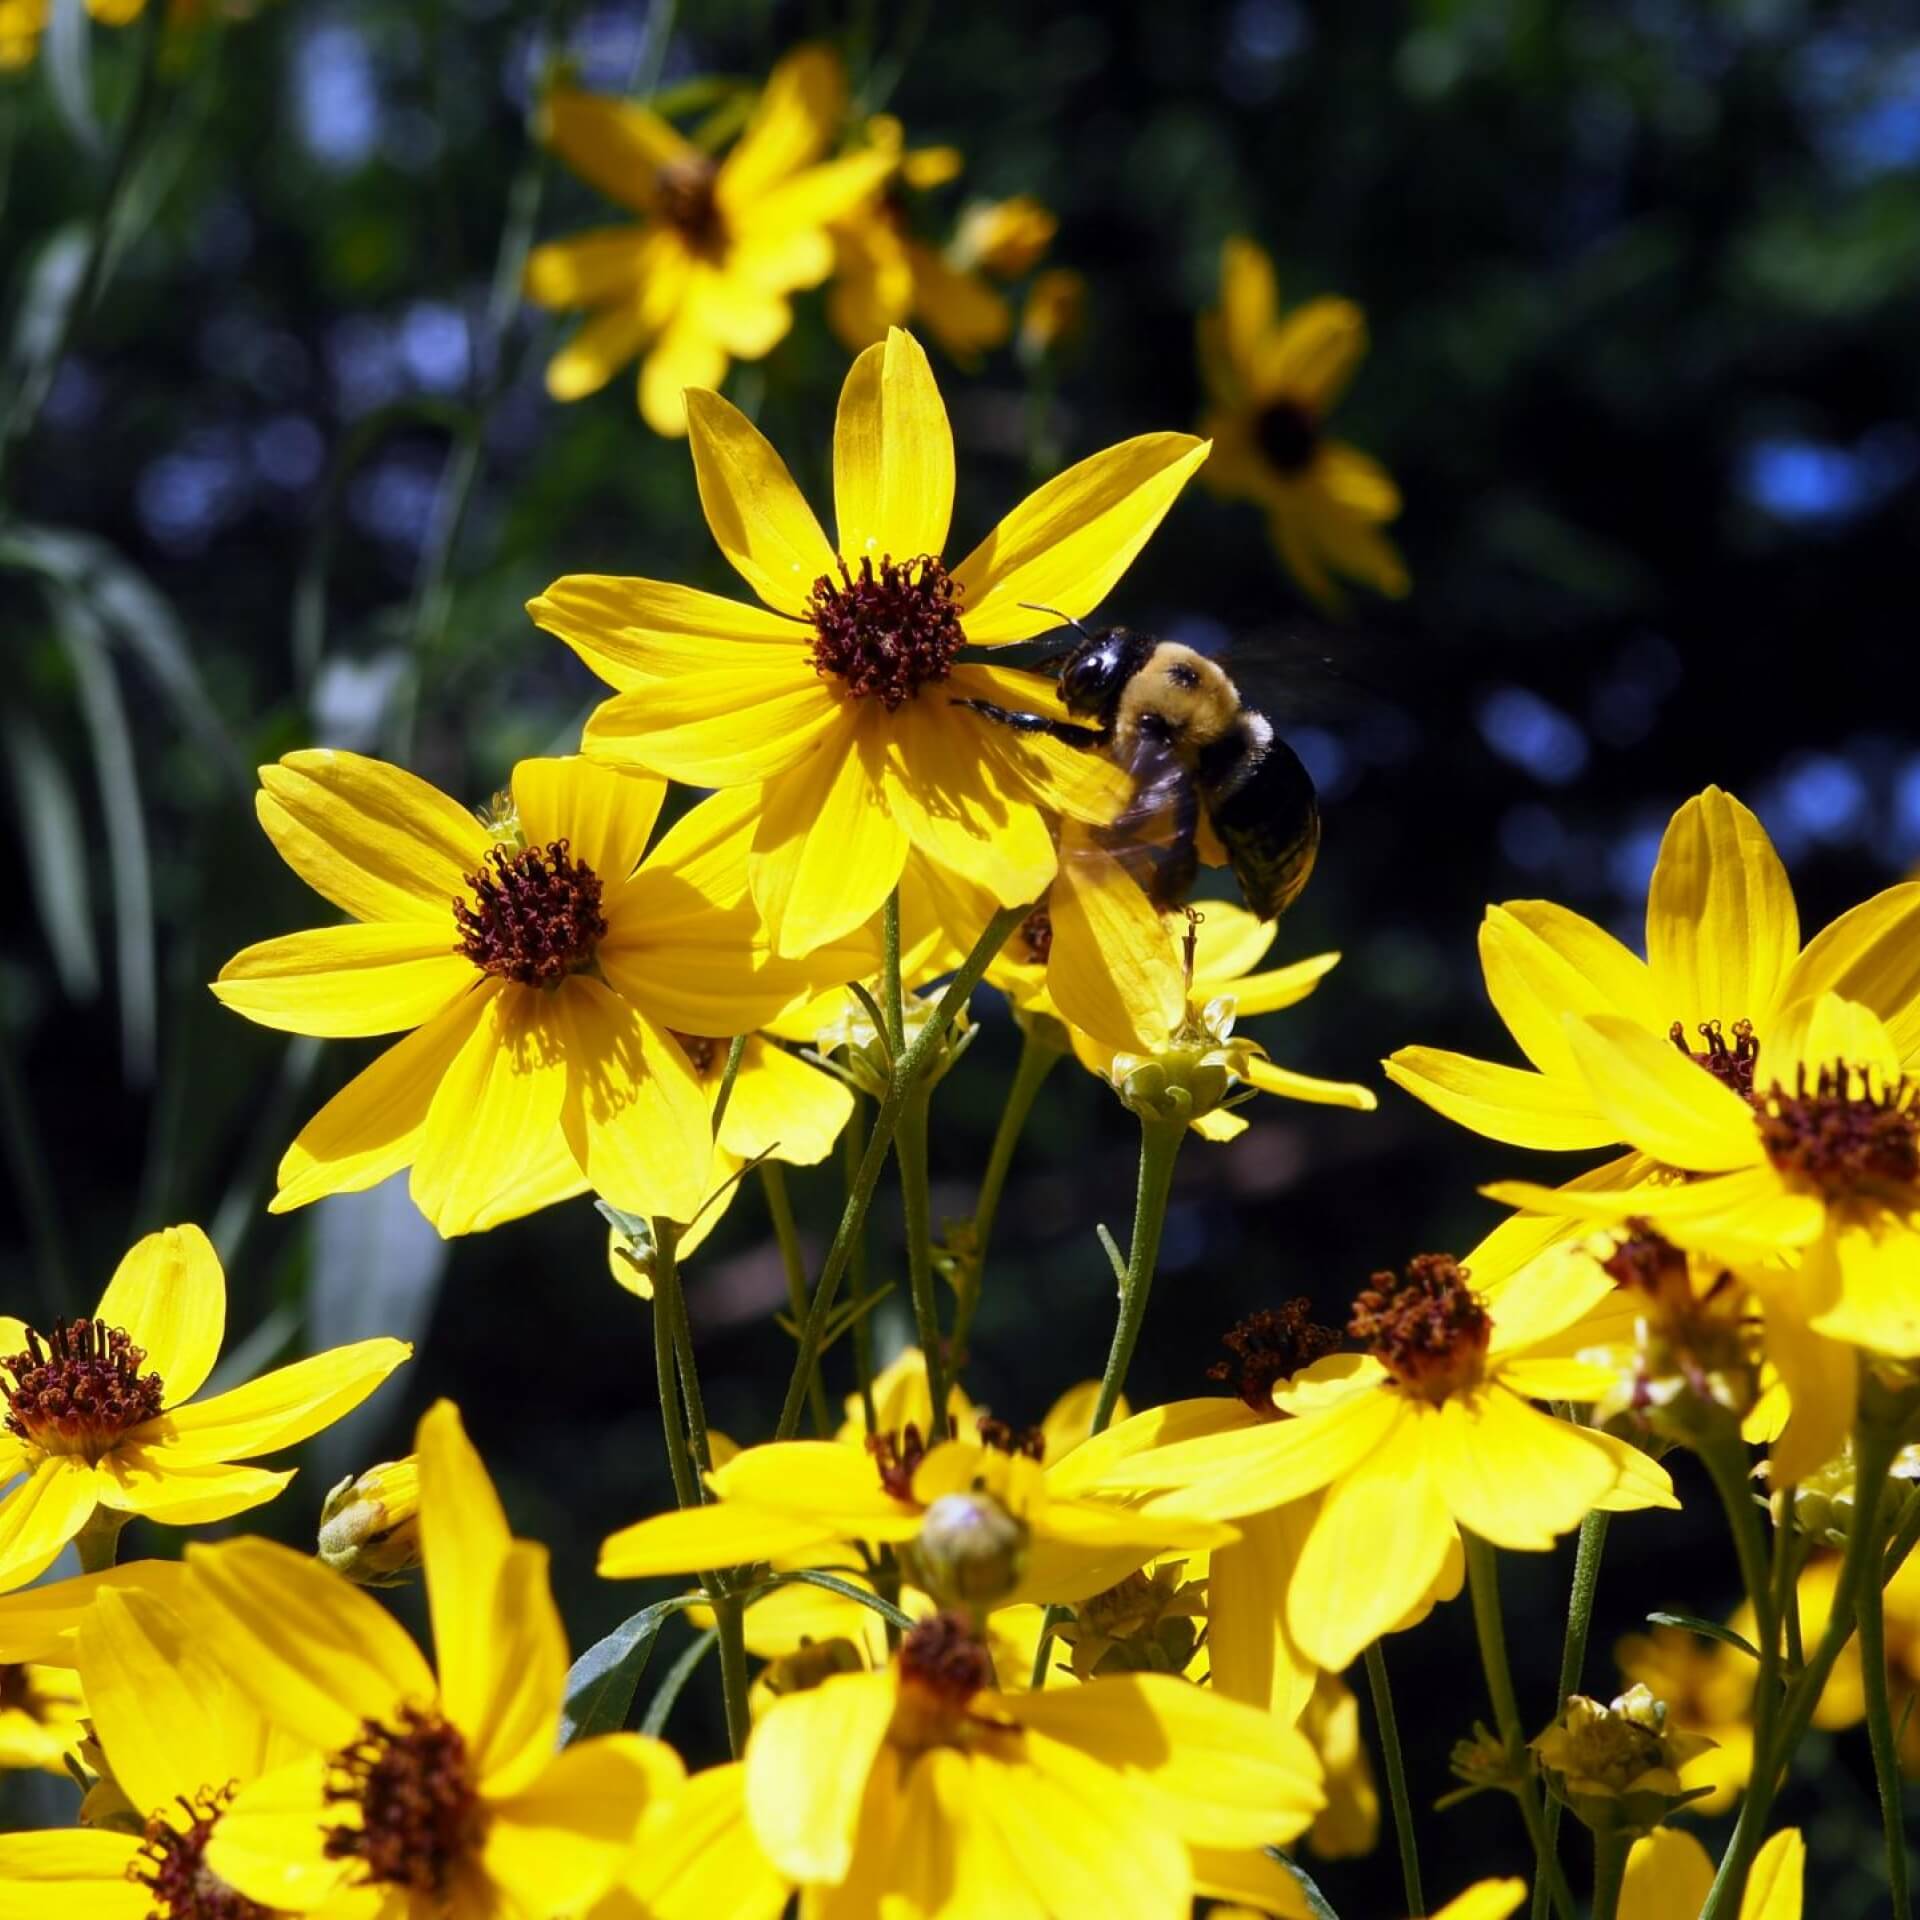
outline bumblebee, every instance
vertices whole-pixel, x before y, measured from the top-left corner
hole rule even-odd
[[[1021,732],[1043,732],[1072,746],[1104,751],[1135,778],[1134,798],[1104,837],[1118,850],[1158,837],[1149,875],[1149,893],[1162,908],[1183,904],[1196,876],[1203,824],[1217,840],[1252,912],[1275,920],[1294,902],[1311,876],[1322,832],[1316,791],[1305,767],[1265,715],[1244,703],[1233,681],[1220,665],[1191,647],[1118,628],[1089,633],[1072,622],[1081,637],[1059,669],[1058,690],[1068,713],[1092,723],[1076,724],[971,699],[957,702]]]

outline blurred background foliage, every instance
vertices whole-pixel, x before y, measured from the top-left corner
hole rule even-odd
[[[1004,349],[971,375],[940,363],[962,461],[955,536],[964,548],[1042,472],[1133,432],[1192,424],[1200,407],[1192,328],[1235,231],[1273,250],[1287,300],[1335,290],[1366,305],[1374,347],[1338,425],[1399,477],[1412,598],[1322,626],[1283,577],[1255,510],[1190,493],[1122,585],[1110,616],[1230,649],[1320,777],[1328,815],[1321,869],[1276,951],[1346,955],[1314,1001],[1259,1028],[1282,1061],[1346,1078],[1414,1039],[1511,1058],[1480,987],[1473,932],[1486,901],[1544,894],[1637,937],[1645,881],[1667,813],[1709,780],[1755,805],[1791,865],[1809,929],[1920,859],[1911,575],[1920,502],[1920,29],[1910,8],[1791,0],[1369,0],[1114,0],[1113,4],[572,6],[305,0],[165,32],[143,95],[147,20],[105,32],[60,0],[36,63],[0,78],[8,406],[45,374],[45,402],[0,475],[0,713],[13,833],[0,959],[5,1304],[32,1317],[84,1309],[135,1235],[174,1218],[205,1221],[230,1265],[234,1378],[283,1353],[383,1330],[419,1339],[417,1360],[369,1409],[322,1440],[263,1526],[305,1540],[332,1478],[403,1447],[432,1396],[457,1395],[521,1531],[549,1540],[576,1648],[652,1595],[593,1580],[599,1537],[668,1501],[643,1308],[608,1282],[602,1225],[585,1202],[445,1248],[394,1187],[276,1220],[262,1206],[293,1128],[373,1047],[292,1042],[223,1015],[203,985],[233,950],[312,919],[311,902],[251,821],[252,766],[312,741],[384,753],[478,803],[520,754],[569,748],[597,685],[522,609],[558,573],[608,570],[736,589],[701,520],[685,450],[638,423],[629,379],[565,410],[540,385],[556,324],[514,298],[518,246],[604,219],[605,203],[528,150],[529,98],[554,57],[606,91],[754,77],[808,36],[843,48],[858,100],[967,155],[962,196],[1033,193],[1061,215],[1051,259],[1088,279],[1085,331],[1043,375]],[[1387,1090],[1374,1117],[1261,1103],[1240,1142],[1185,1153],[1133,1398],[1201,1392],[1219,1334],[1249,1307],[1306,1291],[1332,1319],[1368,1273],[1427,1248],[1465,1249],[1494,1219],[1475,1184],[1531,1165]],[[1133,1126],[1106,1090],[1068,1064],[1046,1086],[1007,1194],[967,1384],[1022,1423],[1104,1356],[1113,1298],[1092,1223],[1125,1224]],[[688,1276],[711,1413],[743,1442],[765,1436],[787,1369],[782,1273],[757,1190],[744,1196]],[[1735,1588],[1707,1505],[1615,1522],[1587,1682],[1611,1692],[1610,1641],[1655,1605],[1718,1615]],[[831,409],[846,359],[811,295],[786,343],[730,382],[824,505]],[[1874,1911],[1872,1806],[1861,1734],[1826,1740],[1787,1811],[1810,1829],[1824,1916]],[[1392,1646],[1417,1800],[1444,1790],[1446,1749],[1478,1706],[1463,1606]],[[1014,1051],[1011,1023],[981,1000],[982,1040],[935,1101],[936,1213],[968,1214]],[[1522,1697],[1547,1716],[1567,1554],[1508,1570]],[[1428,1825],[1429,1883],[1443,1891],[1519,1848],[1505,1808],[1479,1800]],[[128,113],[145,129],[98,261],[89,240]],[[1336,1901],[1394,1900],[1387,1855],[1326,1873]],[[815,1256],[839,1201],[831,1172],[795,1183]],[[710,1757],[720,1729],[696,1687],[669,1730]],[[898,1205],[885,1190],[872,1231],[878,1272],[893,1271]],[[100,282],[62,353],[61,317],[93,268]],[[899,1297],[881,1319],[883,1345],[906,1337]],[[128,1553],[174,1548],[136,1523]]]

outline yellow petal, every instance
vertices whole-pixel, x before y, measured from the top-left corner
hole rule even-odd
[[[123,1257],[96,1310],[96,1317],[109,1326],[123,1328],[146,1355],[146,1367],[161,1374],[169,1402],[185,1401],[204,1383],[218,1356],[224,1333],[226,1286],[218,1255],[200,1227],[186,1223],[146,1235]]]
[[[1795,1485],[1837,1456],[1853,1426],[1858,1394],[1858,1356],[1849,1344],[1814,1333],[1792,1298],[1791,1286],[1765,1288],[1766,1351],[1779,1373],[1791,1406],[1789,1421],[1769,1450],[1773,1486]]]
[[[708,1483],[720,1498],[777,1516],[793,1515],[852,1538],[909,1538],[919,1527],[919,1507],[889,1495],[882,1486],[875,1463],[864,1447],[821,1441],[789,1441],[748,1448],[708,1474]]]
[[[1134,790],[1131,776],[1087,742],[1076,746],[1041,734],[1023,733],[964,711],[954,717],[965,729],[970,751],[1000,769],[1002,789],[1064,818],[1101,826],[1118,819]],[[956,666],[946,685],[950,704],[973,698],[1013,711],[1065,717],[1052,681],[1034,673],[982,664]]]
[[[1244,380],[1255,364],[1257,352],[1275,322],[1278,306],[1278,288],[1271,257],[1253,241],[1243,236],[1232,236],[1224,243],[1221,256],[1220,311],[1222,342],[1235,368]]]
[[[412,1162],[431,1104],[442,1078],[471,1036],[497,988],[478,987],[429,1022],[388,1049],[328,1101],[303,1128],[281,1160],[270,1212],[286,1211],[335,1192],[359,1192],[378,1183]]]
[[[1634,1843],[1628,1858],[1619,1899],[1618,1920],[1696,1920],[1714,1881],[1714,1866],[1704,1848],[1691,1834],[1672,1828],[1660,1828]]]
[[[1433,1915],[1433,1920],[1505,1920],[1517,1910],[1527,1896],[1527,1883],[1517,1877],[1479,1882],[1456,1897]]]
[[[697,389],[687,394],[687,418],[700,498],[710,528],[726,556],[763,601],[777,612],[803,617],[814,582],[835,573],[835,554],[776,451],[739,410],[716,394]]]
[[[1875,1093],[1895,1085],[1901,1077],[1901,1055],[1884,1023],[1870,1008],[1831,992],[1785,1006],[1768,1035],[1771,1052],[1770,1077],[1760,1084],[1791,1087],[1797,1083],[1797,1069],[1804,1069],[1810,1082],[1837,1059],[1866,1073]]]
[[[710,320],[707,305],[689,296],[649,349],[642,363],[637,390],[638,409],[649,428],[665,437],[676,438],[689,431],[693,396],[716,388],[725,378],[730,357]]]
[[[844,1879],[852,1862],[853,1840],[869,1772],[881,1761],[881,1750],[894,1709],[897,1688],[891,1674],[846,1674],[832,1677],[813,1690],[783,1696],[758,1722],[746,1756],[745,1799],[757,1841],[776,1866],[796,1880],[834,1882]]]
[[[797,957],[848,934],[873,918],[900,877],[908,845],[906,830],[888,808],[884,781],[884,739],[879,723],[862,717],[850,739],[829,738],[812,760],[768,782],[749,865],[753,897],[780,954]]]
[[[1245,1904],[1208,1909],[1208,1920],[1254,1920],[1255,1915],[1277,1916],[1277,1920],[1313,1920],[1313,1913],[1295,1876],[1272,1854],[1262,1850],[1231,1850],[1189,1847],[1196,1894],[1207,1899]]]
[[[208,1843],[207,1863],[211,1871],[240,1892],[275,1911],[297,1913],[321,1909],[329,1920],[370,1920],[366,1907],[347,1904],[356,1898],[341,1886],[352,1870],[352,1862],[328,1860],[325,1855],[327,1758],[315,1752],[282,1764],[244,1786],[222,1814]],[[390,1909],[372,1920],[402,1920]]]
[[[1148,1799],[1159,1819],[1186,1840],[1205,1846],[1248,1847],[1287,1842],[1302,1833],[1324,1800],[1319,1763],[1304,1736],[1264,1711],[1168,1674],[1133,1674],[1094,1681],[1088,1685],[1003,1696],[999,1704],[1008,1717],[1032,1731],[1077,1748],[1117,1772]]]
[[[436,788],[397,767],[342,750],[309,749],[284,756],[278,764],[261,768],[257,813],[274,846],[308,885],[357,919],[423,922],[450,929],[452,900],[466,897],[466,877],[480,868],[489,841],[477,818]]]
[[[588,721],[583,744],[590,757],[643,767],[688,785],[729,787],[766,779],[837,753],[837,737],[848,721],[843,704],[803,658],[796,663],[738,666],[691,672],[617,695],[601,704]]]
[[[549,359],[544,380],[550,397],[563,404],[583,399],[601,390],[641,351],[654,329],[644,309],[628,299],[589,315]]]
[[[433,1674],[403,1628],[379,1602],[305,1555],[260,1539],[244,1538],[213,1546],[189,1546],[188,1561],[194,1589],[217,1614],[217,1639],[223,1664],[271,1722],[323,1749],[334,1751],[356,1736],[363,1718],[388,1719],[400,1702],[430,1703],[437,1697]]]
[[[412,1353],[409,1344],[384,1336],[333,1349],[270,1372],[246,1385],[175,1409],[129,1435],[134,1442],[156,1446],[167,1462],[193,1463],[244,1460],[292,1446],[327,1427],[364,1401]]]
[[[1396,518],[1401,508],[1401,495],[1389,472],[1376,460],[1345,442],[1329,439],[1322,442],[1313,468],[1316,481],[1337,504],[1364,520],[1383,522]]]
[[[764,287],[786,290],[817,286],[833,268],[834,246],[824,227],[849,215],[883,183],[893,164],[889,155],[870,149],[852,151],[799,172],[767,192],[753,205],[739,211],[732,271]]]
[[[1617,1016],[1568,1017],[1566,1033],[1595,1105],[1617,1128],[1618,1136],[1668,1164],[1695,1172],[1723,1172],[1757,1163],[1763,1156],[1751,1106],[1664,1038]]]
[[[19,1832],[0,1835],[0,1920],[47,1920],[56,1913],[60,1920],[146,1920],[151,1904],[150,1892],[130,1879],[130,1870],[137,1862],[137,1841],[130,1835],[81,1829]]]
[[[1230,994],[1241,1017],[1248,1017],[1281,1010],[1305,1000],[1341,959],[1338,953],[1325,953],[1276,969],[1236,976],[1205,975],[1206,989]],[[1209,921],[1218,910],[1211,903],[1206,911]]]
[[[1904,1060],[1920,1056],[1920,882],[1888,888],[1847,912],[1816,936],[1793,967],[1782,989],[1783,1002],[1831,991],[1872,1008],[1889,1025]]]
[[[1359,1084],[1334,1082],[1298,1073],[1256,1056],[1247,1063],[1246,1076],[1250,1084],[1267,1093],[1312,1104],[1335,1106],[1361,1111],[1375,1111],[1378,1098],[1371,1089]]]
[[[547,997],[536,989],[506,986],[490,995],[463,1047],[443,1075],[421,1130],[409,1185],[414,1202],[444,1236],[471,1231],[495,1192],[541,1155],[560,1126],[569,1068]]]
[[[857,573],[861,559],[906,561],[919,556],[940,556],[950,524],[955,482],[953,442],[947,415],[924,351],[909,333],[893,327],[884,343],[865,350],[849,371],[840,396],[834,434],[834,489],[840,554]]]
[[[602,1547],[598,1571],[602,1578],[619,1579],[695,1573],[793,1555],[837,1538],[835,1529],[803,1515],[777,1515],[753,1508],[736,1499],[653,1515],[608,1537]]]
[[[423,922],[351,924],[286,935],[248,947],[227,962],[211,989],[222,1004],[265,1027],[326,1037],[357,1037],[406,1031],[427,1022],[476,981],[474,964],[456,951],[450,900],[446,924],[437,928]]]
[[[609,890],[619,885],[639,866],[666,795],[666,783],[660,779],[600,765],[578,756],[520,760],[512,773],[512,793],[522,832],[531,846],[567,842],[573,858],[591,867]]]
[[[71,1456],[42,1457],[26,1479],[0,1498],[0,1592],[19,1586],[41,1574],[80,1530],[96,1508],[96,1476],[81,1459]]]
[[[1920,1234],[1910,1222],[1877,1206],[1859,1204],[1831,1212],[1833,1255],[1839,1275],[1839,1297],[1811,1316],[1813,1326],[1822,1334],[1901,1358],[1920,1356],[1920,1290],[1914,1279],[1920,1272]]]
[[[1207,455],[1208,445],[1185,434],[1163,433],[1140,436],[1090,457],[1043,485],[1006,516],[954,572],[963,596],[963,625],[969,642],[994,645],[1028,638],[1057,627],[1061,618],[1089,615],[1123,574]]]
[[[1690,1037],[1703,1021],[1750,1019],[1765,1030],[1799,949],[1798,920],[1790,883],[1763,826],[1752,812],[1718,787],[1710,787],[1678,809],[1664,834],[1649,891],[1646,926],[1649,963],[1669,1021],[1679,1020]]]
[[[698,903],[724,907],[735,906],[748,899],[747,857],[760,812],[760,792],[753,786],[715,793],[693,806],[660,836],[645,864],[645,873],[666,877],[671,887],[669,898],[647,902],[650,914],[671,918],[676,900],[687,913]]]
[[[1617,1126],[1599,1113],[1580,1085],[1438,1049],[1416,1046],[1402,1048],[1382,1064],[1389,1080],[1451,1120],[1485,1136],[1512,1145],[1553,1150],[1576,1150],[1607,1145],[1620,1138]]]
[[[606,98],[561,85],[549,89],[542,104],[542,129],[548,142],[574,172],[609,196],[642,213],[653,208],[657,176],[664,167],[701,161],[697,152],[660,116],[634,103]]]
[[[828,1157],[853,1112],[852,1094],[842,1081],[808,1064],[768,1041],[756,1037],[748,1040],[723,1127],[722,1146],[745,1161],[769,1153],[790,1164],[814,1165]]]
[[[1428,1469],[1442,1498],[1460,1524],[1503,1548],[1546,1551],[1562,1533],[1572,1531],[1620,1477],[1613,1459],[1581,1429],[1531,1406],[1497,1385],[1447,1399],[1435,1418],[1423,1418],[1418,1428],[1428,1449]]]
[[[1105,1045],[1124,1051],[1152,1051],[1165,1045],[1186,1014],[1185,984],[1170,932],[1141,889],[1116,859],[1087,850],[1089,856],[1063,859],[1050,901],[1054,936],[1048,966],[1048,989],[1063,1017]]]
[[[909,247],[914,283],[916,318],[958,365],[972,369],[985,351],[1003,343],[1013,330],[1013,311],[1007,300],[977,273],[956,269],[940,253],[916,243]]]
[[[549,1015],[566,1059],[565,1098],[559,1120],[574,1156],[593,1188],[616,1206],[632,1212],[690,1220],[705,1193],[712,1145],[707,1104],[680,1050],[670,1038],[600,981],[575,975],[555,994]]]
[[[1657,1005],[1647,965],[1592,921],[1549,902],[1523,901],[1489,908],[1480,930],[1479,949],[1490,999],[1530,1061],[1544,1074],[1572,1078],[1578,1073],[1562,1025],[1565,1014],[1613,1013],[1663,1034],[1674,1016]]]
[[[81,1621],[103,1592],[133,1587],[171,1606],[180,1606],[187,1576],[185,1567],[174,1561],[143,1560],[124,1563],[101,1574],[80,1576],[0,1597],[0,1659],[12,1664],[50,1663],[69,1668],[74,1663],[73,1638]]]
[[[743,1763],[704,1769],[670,1797],[657,1798],[646,1807],[627,1883],[643,1912],[630,1915],[617,1906],[608,1920],[776,1920],[787,1906],[788,1884],[762,1853],[746,1817]]]
[[[204,1524],[250,1510],[275,1498],[292,1481],[293,1473],[216,1462],[172,1461],[160,1447],[140,1446],[128,1439],[102,1458],[94,1472],[97,1495],[103,1505],[165,1524],[182,1526]]]
[[[527,604],[534,624],[564,641],[592,671],[620,691],[639,691],[657,680],[762,658],[762,650],[775,650],[770,659],[804,657],[812,629],[754,605],[689,588],[643,579],[601,575],[568,575]]]
[[[544,307],[560,309],[602,305],[619,300],[630,310],[652,251],[647,230],[629,224],[589,230],[535,247],[527,257],[522,289],[529,300]]]
[[[838,57],[825,46],[807,45],[788,53],[774,66],[745,130],[727,158],[721,174],[723,202],[730,208],[749,205],[755,198],[823,152],[846,111],[846,78]]]
[[[1361,308],[1346,299],[1324,297],[1306,302],[1284,318],[1256,351],[1252,382],[1260,399],[1283,396],[1321,417],[1339,401],[1367,349],[1367,327]]]
[[[1208,1565],[1208,1642],[1212,1685],[1227,1697],[1265,1709],[1283,1725],[1295,1724],[1313,1691],[1317,1671],[1294,1644],[1285,1624],[1286,1599],[1294,1568],[1319,1508],[1319,1498],[1312,1496],[1268,1512],[1245,1516],[1237,1524],[1242,1539],[1211,1554]]]
[[[1806,1846],[1798,1829],[1783,1829],[1770,1837],[1755,1856],[1741,1903],[1740,1920],[1801,1920]]]

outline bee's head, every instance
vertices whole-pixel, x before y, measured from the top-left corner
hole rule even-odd
[[[1136,672],[1152,645],[1141,636],[1119,628],[1100,631],[1082,640],[1069,654],[1059,674],[1058,691],[1069,712],[1078,715],[1098,715],[1110,711],[1129,678]]]

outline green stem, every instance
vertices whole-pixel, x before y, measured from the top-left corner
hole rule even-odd
[[[728,1053],[711,1118],[711,1134],[718,1143],[726,1115],[732,1099],[748,1036],[742,1033],[730,1039]]]
[[[998,1123],[973,1216],[966,1283],[956,1307],[952,1348],[955,1368],[964,1366],[973,1320],[981,1298],[987,1254],[1003,1189],[1019,1142],[1039,1091],[1063,1053],[1037,1036],[1032,1026],[1023,1021],[1021,1049]]]
[[[678,1226],[671,1222],[655,1220],[657,1252],[655,1276],[656,1309],[666,1312],[678,1372],[682,1411],[695,1474],[703,1475],[712,1468],[711,1449],[703,1400],[692,1343],[690,1324],[677,1263]],[[705,1497],[696,1479],[696,1504]]]
[[[858,1311],[851,1332],[856,1377],[866,1431],[870,1435],[877,1430],[877,1415],[874,1397],[874,1373],[873,1334],[870,1312]],[[854,1094],[853,1109],[842,1137],[843,1182],[850,1206],[867,1142],[866,1102],[858,1093]],[[864,1217],[854,1227],[849,1245],[848,1276],[851,1295],[856,1306],[864,1305],[870,1290],[867,1238]]]
[[[1427,1911],[1421,1880],[1417,1844],[1391,1688],[1381,1643],[1376,1641],[1366,1649],[1366,1665],[1384,1759],[1407,1904],[1412,1920],[1421,1920]]]
[[[751,1725],[749,1686],[744,1639],[744,1603],[735,1595],[715,1596],[713,1606],[720,1654],[723,1697],[731,1754],[736,1761],[743,1758]]]
[[[664,1441],[677,1505],[684,1509],[701,1504],[701,1489],[694,1470],[680,1398],[680,1369],[673,1307],[680,1299],[676,1261],[672,1249],[673,1223],[655,1219],[656,1252],[653,1306],[653,1325],[657,1389],[661,1407]]]
[[[125,1513],[98,1505],[74,1540],[83,1574],[96,1574],[115,1566],[119,1539],[129,1516]]]
[[[862,1226],[905,1103],[915,1084],[931,1065],[953,1021],[1008,936],[1026,915],[1026,908],[1010,908],[996,914],[944,992],[934,1012],[904,1052],[896,1057],[885,1096],[881,1100],[836,1233],[814,1292],[776,1431],[776,1439],[790,1439],[796,1434],[825,1331],[854,1240]]]
[[[1092,1436],[1106,1430],[1122,1390],[1143,1323],[1151,1289],[1175,1163],[1187,1130],[1183,1122],[1142,1119],[1134,1224],[1115,1331],[1090,1428]]]
[[[905,1044],[904,987],[901,969],[900,889],[896,886],[887,897],[883,911],[883,986],[882,1005],[890,1057],[897,1060]]]
[[[1911,1899],[1897,1738],[1891,1712],[1882,1590],[1873,1579],[1863,1580],[1857,1603],[1859,1649],[1865,1692],[1866,1717],[1872,1751],[1886,1849],[1892,1920],[1910,1920]]]
[[[1628,1837],[1615,1833],[1596,1833],[1592,1920],[1616,1920],[1629,1848]]]
[[[1583,1671],[1599,1574],[1610,1516],[1597,1510],[1586,1517],[1579,1531],[1558,1686],[1556,1713],[1563,1709],[1567,1699],[1578,1690]],[[1549,1796],[1543,1809],[1543,1829],[1549,1853],[1557,1858],[1558,1832],[1563,1809],[1559,1801]],[[1536,1880],[1532,1906],[1533,1920],[1546,1920],[1550,1897],[1546,1878]]]
[[[1496,1724],[1504,1749],[1514,1794],[1535,1853],[1536,1875],[1547,1883],[1553,1908],[1560,1920],[1575,1920],[1572,1896],[1557,1857],[1547,1843],[1544,1817],[1531,1770],[1531,1763],[1509,1665],[1499,1593],[1497,1556],[1490,1543],[1464,1528],[1461,1532],[1477,1639]]]
[[[807,1312],[808,1292],[804,1254],[782,1163],[771,1158],[760,1162],[760,1174],[777,1243],[780,1248],[788,1289],[790,1310],[796,1329],[803,1323]],[[824,1438],[830,1434],[830,1413],[824,1385],[816,1368],[809,1384],[809,1402],[815,1433]]]
[[[928,1166],[928,1122],[931,1088],[921,1083],[911,1091],[900,1113],[896,1130],[895,1156],[899,1172],[905,1228],[909,1282],[918,1339],[922,1351],[931,1409],[930,1440],[934,1444],[949,1437],[950,1418],[944,1348],[932,1262],[932,1236]]]

